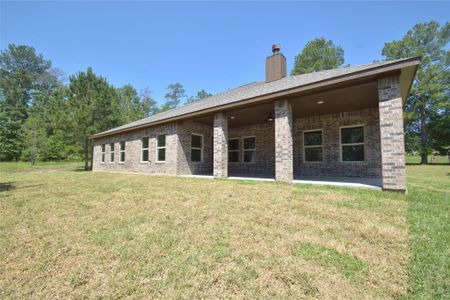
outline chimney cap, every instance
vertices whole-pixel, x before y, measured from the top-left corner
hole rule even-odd
[[[280,44],[273,44],[272,46],[272,50],[273,54],[276,54],[280,52]]]

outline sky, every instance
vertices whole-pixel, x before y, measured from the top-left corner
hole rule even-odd
[[[201,88],[214,94],[255,81],[264,80],[265,72],[265,57],[271,54],[271,46],[275,43],[281,44],[281,52],[287,57],[288,71],[292,69],[295,57],[307,42],[318,37],[325,37],[345,49],[345,64],[356,65],[365,64],[382,59],[381,51],[385,42],[400,39],[417,23],[435,20],[442,24],[450,20],[450,2],[241,2],[69,2],[7,2],[0,0],[0,48],[4,51],[9,43],[30,45],[68,76],[92,67],[94,72],[105,77],[116,87],[131,84],[139,91],[147,87],[152,91],[152,97],[162,104],[167,85],[177,82],[183,83],[188,95],[195,95]]]

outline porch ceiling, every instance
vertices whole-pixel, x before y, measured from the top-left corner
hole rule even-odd
[[[288,98],[292,104],[293,118],[306,117],[310,116],[357,110],[378,106],[378,99],[377,82],[374,81],[323,92],[297,97]],[[254,106],[249,106],[244,108],[226,111],[229,118],[229,127],[237,127],[261,123],[268,122],[269,116],[273,117],[274,107],[274,101]],[[210,115],[195,119],[195,121],[208,124],[213,124],[213,115]],[[317,103],[323,100],[322,104]]]

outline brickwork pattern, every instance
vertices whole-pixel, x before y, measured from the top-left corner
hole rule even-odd
[[[403,117],[403,112],[399,76],[385,78],[378,80],[379,105],[380,133],[381,141],[382,167],[383,189],[402,191],[406,191],[405,156]]]
[[[214,116],[213,141],[213,173],[214,177],[219,178],[223,178],[228,177],[228,121],[227,116],[223,113],[219,113]]]
[[[291,104],[286,100],[280,100],[275,102],[275,180],[282,182],[292,182],[293,178],[293,150],[292,111]]]
[[[293,120],[293,171],[295,176],[328,176],[373,177],[379,178],[382,176],[381,163],[380,129],[378,108],[317,116]],[[122,171],[161,174],[181,175],[198,174],[213,174],[213,127],[207,124],[203,124],[191,121],[185,121],[162,126],[130,132],[95,140],[94,149],[94,170]],[[275,177],[275,121],[266,123],[229,129],[229,138],[240,138],[240,163],[227,163],[229,174],[235,176],[256,176]],[[339,126],[364,125],[366,141],[365,150],[365,162],[356,163],[340,162],[340,155]],[[324,161],[319,163],[308,163],[303,161],[303,130],[323,129],[324,151]],[[190,162],[191,133],[202,134],[204,137],[203,162]],[[255,160],[251,163],[243,163],[242,138],[250,136],[255,136]],[[167,134],[167,159],[165,163],[156,163],[156,135],[161,133]],[[149,162],[141,162],[141,140],[142,136],[149,136]],[[126,141],[126,163],[119,163],[119,143],[122,139]],[[109,142],[115,142],[115,163],[109,163]],[[104,142],[106,146],[106,162],[101,164],[101,146]]]
[[[229,129],[229,138],[238,138],[240,143],[240,162],[229,162],[228,166],[229,170],[229,175],[234,176],[255,176],[274,177],[275,173],[275,139],[274,122],[267,122],[269,123],[258,124],[249,126],[232,128]],[[248,163],[243,162],[243,137],[255,137],[255,157],[254,162]]]
[[[354,177],[366,177],[381,178],[381,165],[380,142],[378,109],[375,108],[361,110],[323,115],[297,119],[294,120],[294,174],[297,176],[321,176]],[[365,161],[361,162],[341,162],[340,127],[353,126],[358,126],[360,125],[364,126],[365,148]],[[323,162],[305,162],[303,155],[303,132],[309,130],[322,130],[323,146]]]
[[[177,167],[179,143],[178,136],[178,123],[170,123],[166,125],[132,131],[111,136],[100,138],[94,140],[94,151],[93,170],[132,172],[159,174],[177,174]],[[159,134],[166,134],[166,162],[156,162],[156,136]],[[149,162],[141,162],[141,141],[143,137],[149,137]],[[119,163],[119,149],[121,140],[126,142],[125,162]],[[101,163],[101,145],[106,143],[106,163]],[[114,143],[115,147],[114,154],[115,158],[113,163],[110,162],[110,150],[109,143]]]
[[[194,174],[195,175],[208,175],[213,173],[213,128],[211,125],[190,121],[179,122],[178,128],[178,132],[180,147],[178,153],[178,157],[177,174],[188,175]],[[203,135],[203,152],[202,154],[203,158],[201,162],[191,162],[191,138],[192,134]]]

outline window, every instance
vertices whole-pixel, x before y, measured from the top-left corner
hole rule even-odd
[[[114,143],[110,143],[110,162],[114,162],[114,155],[115,151],[114,147],[115,147]]]
[[[203,136],[201,135],[192,134],[191,137],[191,161],[194,162],[200,162],[202,161],[203,151]]]
[[[119,162],[125,162],[125,141],[121,141],[120,144],[120,148],[119,155],[120,153],[120,158]]]
[[[103,144],[101,146],[101,162],[104,163],[105,161],[106,154],[105,152],[106,146],[107,145]]]
[[[323,161],[323,145],[322,130],[316,130],[314,131],[305,131],[303,136],[304,146],[304,162],[319,162]]]
[[[157,159],[155,160],[158,162],[165,162],[166,158],[166,135],[164,134],[160,135],[157,135],[156,142]]]
[[[247,138],[243,138],[243,161],[246,163],[254,162],[255,146],[255,137],[245,137]]]
[[[239,162],[239,154],[240,150],[239,145],[239,139],[235,138],[228,140],[228,161],[231,162]]]
[[[149,138],[147,137],[143,137],[141,141],[141,161],[144,162],[148,162],[149,160]]]
[[[341,128],[341,133],[340,137],[341,143],[341,157],[342,161],[347,162],[364,161],[365,154],[364,143],[364,126],[359,126],[357,127],[349,127]]]

